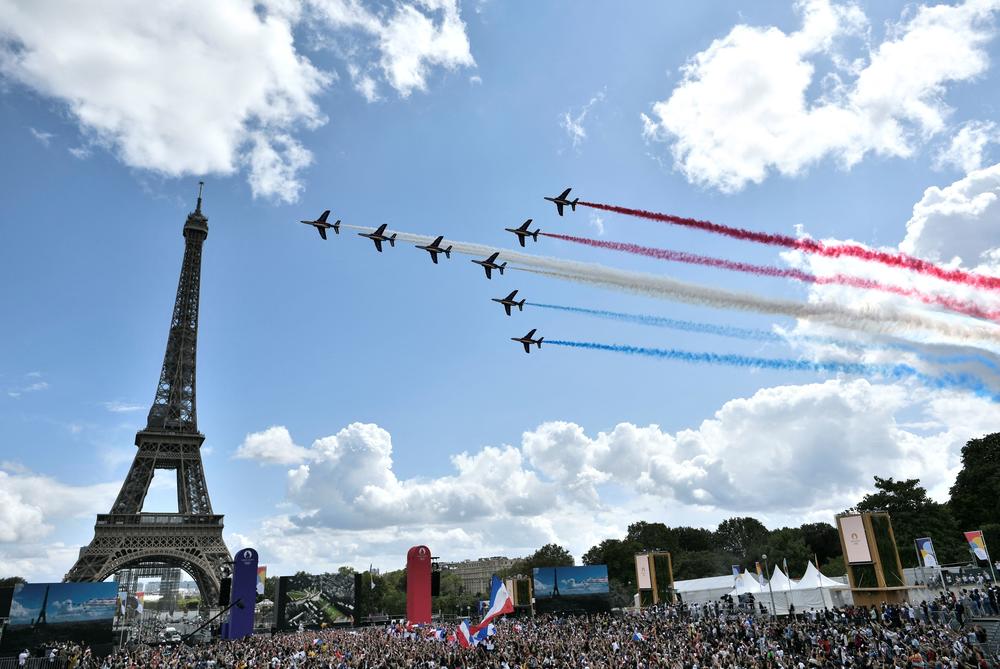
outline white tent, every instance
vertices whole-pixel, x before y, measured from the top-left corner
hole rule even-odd
[[[747,594],[758,594],[762,591],[762,587],[755,575],[745,571],[735,578],[735,586],[730,590],[729,594],[734,597]]]
[[[682,580],[674,582],[674,588],[681,596],[683,601],[690,604],[712,602],[731,592],[734,586],[734,576],[721,576]]]
[[[844,589],[849,587],[845,584],[823,575],[811,561],[805,573],[801,579],[793,585],[793,589],[804,590],[818,588],[823,588]]]
[[[825,608],[830,608],[850,602],[849,586],[824,575],[810,562],[805,573],[801,579],[792,586],[794,593],[794,601],[797,611],[802,612],[811,609],[819,610]]]

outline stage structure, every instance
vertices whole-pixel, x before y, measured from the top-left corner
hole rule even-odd
[[[129,472],[109,514],[97,515],[94,539],[81,549],[77,562],[64,577],[67,582],[101,581],[122,570],[150,564],[182,569],[193,577],[198,586],[203,607],[214,607],[219,597],[220,579],[229,568],[230,556],[223,540],[223,515],[213,513],[203,469],[200,448],[205,438],[198,430],[196,416],[196,363],[202,247],[208,233],[207,219],[201,212],[202,197],[200,188],[196,209],[188,216],[183,229],[185,248],[165,355],[154,401],[148,415],[146,428],[136,433],[135,444],[138,449]],[[143,503],[156,470],[170,470],[176,473],[178,511],[174,513],[142,513]]]
[[[907,589],[889,514],[885,512],[862,512],[864,513],[841,514],[836,517],[853,600],[856,605],[870,606],[885,602],[900,603],[906,600]]]
[[[676,603],[672,565],[672,558],[670,552],[664,551],[649,551],[642,553],[638,553],[634,556],[637,587],[640,605],[645,603],[658,604],[661,600],[661,594],[670,599],[671,603]],[[661,564],[665,565],[666,587],[661,586],[658,581],[657,558],[661,558]],[[643,593],[648,593],[648,601],[643,597]]]

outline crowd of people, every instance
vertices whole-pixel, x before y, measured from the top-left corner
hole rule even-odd
[[[704,605],[659,605],[634,613],[506,618],[498,622],[496,635],[469,649],[432,628],[374,627],[257,635],[238,641],[219,641],[198,646],[176,645],[142,646],[120,649],[101,659],[82,647],[66,648],[66,669],[601,669],[817,669],[826,668],[859,669],[895,667],[909,669],[999,669],[1000,659],[989,651],[983,629],[959,624],[955,612],[962,598],[943,596],[927,606],[896,605],[827,609],[774,618],[734,606]],[[951,616],[931,616],[934,604]]]

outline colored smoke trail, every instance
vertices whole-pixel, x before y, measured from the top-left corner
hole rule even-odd
[[[837,285],[889,293],[916,300],[926,304],[940,306],[965,315],[1000,322],[1000,312],[987,310],[974,303],[944,295],[934,295],[915,290],[883,283],[873,280],[840,274],[829,276],[819,276],[799,269],[768,266],[735,261],[667,249],[648,247],[631,243],[608,241],[562,234],[541,232],[542,236],[593,247],[607,249],[669,261],[691,264],[747,273],[759,276],[782,278],[820,285]]]
[[[695,321],[682,320],[647,314],[638,314],[534,302],[528,301],[525,305],[539,308],[573,313],[610,320],[696,333],[713,335],[748,341],[787,343],[792,340],[839,347],[858,352],[870,350],[895,350],[911,353],[929,362],[939,364],[961,364],[978,363],[996,372],[1000,372],[1000,364],[986,356],[978,354],[934,354],[909,343],[895,341],[866,344],[830,337],[802,334],[782,335],[765,329],[735,327]]]
[[[963,341],[983,341],[1000,342],[1000,330],[987,324],[969,323],[951,323],[927,315],[908,312],[885,306],[874,309],[856,309],[829,302],[809,303],[758,296],[688,283],[662,276],[620,270],[596,264],[545,257],[478,244],[447,240],[442,245],[452,246],[455,253],[482,258],[499,251],[499,261],[507,261],[517,266],[510,268],[568,281],[705,306],[735,309],[821,321],[840,327],[880,334],[894,334],[905,329],[925,330]],[[424,245],[431,243],[436,237],[390,230],[399,240]],[[372,232],[375,228],[349,225],[342,225],[344,229]]]
[[[1000,402],[1000,397],[978,378],[968,374],[947,374],[940,376],[931,376],[920,372],[907,364],[883,365],[853,362],[803,360],[788,358],[764,358],[734,354],[723,354],[707,352],[695,352],[676,349],[665,349],[561,340],[546,339],[544,344],[575,348],[613,352],[693,363],[721,365],[746,368],[791,371],[808,371],[845,374],[857,376],[876,376],[892,380],[914,379],[931,388],[942,390],[965,390],[995,402]]]
[[[890,267],[907,269],[946,281],[968,285],[987,290],[1000,290],[1000,277],[993,277],[963,270],[945,268],[929,261],[900,252],[885,252],[850,243],[828,243],[806,238],[798,238],[783,234],[765,233],[715,223],[707,221],[601,203],[586,202],[581,200],[579,204],[591,208],[678,225],[742,240],[783,247],[832,258],[851,257],[882,264]]]

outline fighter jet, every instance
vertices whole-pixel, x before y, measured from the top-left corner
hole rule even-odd
[[[536,243],[538,240],[538,235],[542,229],[538,229],[533,232],[529,231],[528,229],[533,219],[528,219],[517,229],[505,228],[505,230],[516,235],[521,246],[525,247],[525,237],[531,237]]]
[[[484,260],[472,260],[471,262],[481,265],[485,271],[487,279],[491,279],[491,270],[495,269],[499,271],[502,276],[507,263],[504,262],[499,265],[495,262],[500,252],[496,252]]]
[[[427,251],[430,253],[434,265],[438,263],[438,253],[444,253],[446,257],[450,259],[450,254],[453,247],[450,245],[446,248],[441,248],[440,245],[443,239],[443,236],[439,236],[430,244],[425,246],[417,245],[416,248]]]
[[[390,246],[394,247],[394,243],[397,236],[394,232],[390,237],[384,234],[387,224],[382,224],[372,233],[358,233],[359,236],[365,237],[370,239],[374,242],[376,249],[380,252],[382,252],[382,241],[389,241]]]
[[[511,307],[516,306],[519,311],[523,311],[523,307],[526,301],[526,298],[519,301],[514,299],[519,290],[514,290],[509,295],[504,298],[491,298],[492,301],[499,303],[503,305],[506,313],[509,317],[511,314]]]
[[[333,229],[335,233],[339,235],[340,225],[341,221],[339,219],[333,224],[329,224],[327,220],[330,214],[330,210],[325,210],[319,218],[313,221],[305,220],[299,221],[302,223],[314,226],[323,240],[327,240],[327,229]]]
[[[512,341],[520,342],[524,347],[525,353],[530,353],[530,345],[535,344],[540,349],[542,343],[545,337],[539,337],[537,340],[532,338],[537,329],[533,329],[524,336],[520,338],[511,338]]]
[[[574,212],[579,199],[570,200],[567,198],[572,188],[568,188],[558,196],[554,197],[545,197],[543,198],[556,204],[558,213],[561,217],[563,214],[563,207],[569,205]]]

